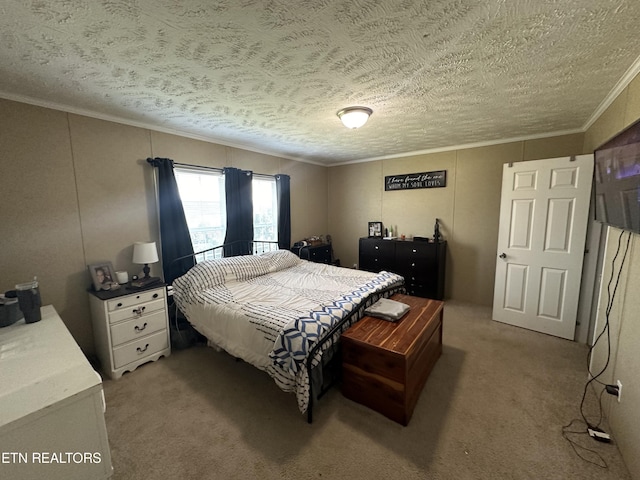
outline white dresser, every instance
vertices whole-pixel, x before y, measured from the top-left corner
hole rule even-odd
[[[42,307],[42,320],[28,325],[22,320],[8,327],[0,328],[0,478],[13,479],[76,479],[81,480],[109,478],[113,472],[104,416],[104,401],[101,378],[90,365],[52,305]]]
[[[117,291],[99,292],[90,292],[90,299],[95,345],[102,369],[111,379],[119,379],[125,372],[130,371],[147,362],[157,360],[163,356],[170,356],[170,345],[166,293],[166,285],[149,289],[134,291],[123,288]]]

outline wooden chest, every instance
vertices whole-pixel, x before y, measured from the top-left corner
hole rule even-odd
[[[432,369],[442,352],[443,302],[429,299],[398,294],[391,299],[410,305],[411,309],[400,321],[394,323],[371,317],[365,317],[348,329],[341,337],[342,348],[343,376],[342,390],[345,397],[367,406],[403,425],[408,424],[422,389]]]

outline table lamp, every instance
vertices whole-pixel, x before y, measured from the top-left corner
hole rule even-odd
[[[133,250],[133,263],[138,264],[144,264],[143,273],[144,271],[144,277],[136,281],[134,286],[138,286],[140,287],[161,281],[159,277],[150,277],[149,275],[150,271],[149,264],[154,263],[159,261],[156,244],[155,242],[135,242]]]

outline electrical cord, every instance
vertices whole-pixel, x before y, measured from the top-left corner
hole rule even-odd
[[[622,231],[618,239],[618,244],[615,256],[612,261],[612,272],[607,287],[607,306],[605,312],[605,326],[592,345],[589,349],[587,360],[587,366],[590,374],[591,374],[589,364],[592,352],[598,342],[603,335],[607,332],[608,348],[607,362],[601,372],[596,377],[596,378],[605,371],[608,366],[610,354],[609,315],[613,306],[613,302],[619,283],[620,278],[626,258],[630,242],[631,234],[629,233],[624,255],[616,280],[613,293],[611,291],[611,284],[613,280],[615,267],[615,263],[620,252],[624,231]],[[605,384],[599,381],[603,386]]]
[[[578,457],[587,462],[604,469],[608,469],[608,464],[600,454],[594,450],[582,445],[574,438],[569,435],[575,435],[588,436],[588,429],[576,425],[577,430],[569,430],[576,422],[582,422],[582,419],[574,419],[569,424],[562,426],[562,435],[568,442]],[[602,399],[602,391],[599,398]],[[602,417],[599,418],[598,425],[602,418]],[[593,458],[588,458],[589,455]]]
[[[591,427],[584,414],[584,403],[588,386],[593,382],[597,382],[606,387],[607,384],[600,381],[599,378],[607,369],[609,365],[611,357],[610,313],[613,307],[621,276],[626,260],[630,244],[631,234],[629,231],[623,257],[616,276],[615,273],[615,264],[621,250],[622,244],[622,239],[625,232],[621,230],[618,241],[616,252],[612,261],[612,265],[611,276],[607,285],[607,305],[605,311],[605,324],[601,332],[588,350],[587,361],[587,368],[588,372],[591,377],[585,384],[585,389],[580,406],[581,415],[587,426]],[[606,362],[600,371],[595,375],[591,372],[590,363],[592,357],[593,351],[601,338],[606,332],[607,348]],[[611,288],[614,278],[615,275],[615,284],[612,293]]]
[[[175,329],[179,336],[181,341],[184,342],[185,340],[179,326],[178,318],[178,314],[179,312],[177,306],[178,305],[175,305],[174,312],[174,321]]]
[[[176,303],[172,295],[170,301],[168,304],[169,309],[172,310],[172,315],[175,329],[176,332],[180,338],[183,343],[185,340],[182,332],[179,326],[178,318],[179,310]]]
[[[562,435],[570,444],[575,452],[580,458],[601,468],[608,468],[606,461],[595,451],[579,444],[568,435],[589,435],[589,429],[602,432],[599,427],[603,418],[602,396],[607,389],[607,384],[598,379],[605,372],[609,365],[611,356],[610,314],[612,309],[629,248],[631,235],[629,231],[625,250],[616,276],[615,273],[615,265],[622,248],[622,240],[625,232],[621,231],[619,236],[616,252],[612,261],[611,275],[607,287],[607,303],[605,311],[605,324],[602,330],[588,350],[587,361],[587,368],[590,378],[585,384],[580,405],[580,412],[582,419],[575,419],[562,427]],[[597,422],[594,424],[588,420],[584,410],[584,406],[589,385],[595,381],[603,386],[598,399],[599,413]],[[594,349],[605,333],[607,340],[607,359],[602,369],[595,375],[591,372],[590,363]],[[578,430],[569,430],[575,422],[583,422],[585,426]],[[586,459],[585,452],[594,455],[597,460]],[[611,292],[611,286],[615,278],[615,284]]]

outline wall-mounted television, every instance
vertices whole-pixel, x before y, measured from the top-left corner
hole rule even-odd
[[[608,225],[640,234],[640,120],[599,148],[595,150],[594,186],[595,198],[595,214],[596,220]]]

